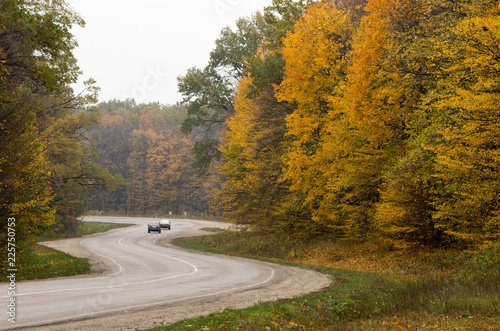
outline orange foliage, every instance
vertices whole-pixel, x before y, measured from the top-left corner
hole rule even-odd
[[[313,221],[327,228],[337,228],[329,222],[332,212],[325,212],[325,196],[328,191],[327,180],[335,172],[339,151],[326,150],[325,145],[331,144],[332,140],[338,141],[333,131],[342,127],[342,101],[344,96],[348,65],[347,59],[354,28],[348,13],[341,10],[331,3],[324,1],[310,6],[297,23],[292,33],[288,34],[284,41],[283,55],[286,62],[284,80],[277,89],[277,99],[296,104],[298,108],[287,117],[288,134],[293,137],[293,144],[286,158],[286,178],[292,181],[292,188],[306,195],[306,203],[313,211]],[[318,210],[313,206],[319,206]]]

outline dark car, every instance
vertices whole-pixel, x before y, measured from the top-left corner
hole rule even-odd
[[[150,233],[152,231],[158,231],[158,233],[161,233],[161,227],[159,223],[157,222],[152,222],[148,224],[148,233]]]

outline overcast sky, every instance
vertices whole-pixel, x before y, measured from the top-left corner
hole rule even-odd
[[[173,104],[182,98],[177,92],[177,76],[186,74],[187,69],[195,66],[201,68],[207,64],[210,51],[214,48],[214,43],[223,27],[232,26],[239,17],[247,17],[271,4],[272,0],[122,0],[65,0],[86,22],[85,28],[75,28],[73,32],[79,44],[74,54],[83,73],[81,81],[86,80],[91,77],[97,80],[97,86],[101,87],[100,101],[115,99],[135,98],[137,102],[159,102],[165,104]],[[77,94],[83,87],[79,83],[74,89]]]

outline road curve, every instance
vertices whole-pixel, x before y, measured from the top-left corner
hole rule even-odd
[[[85,220],[105,222],[131,223],[135,226],[78,239],[79,245],[106,263],[108,272],[100,276],[86,277],[75,277],[38,281],[26,281],[17,283],[16,312],[16,323],[12,324],[5,318],[0,319],[0,330],[16,328],[36,327],[77,320],[86,320],[131,311],[184,304],[212,297],[223,296],[269,286],[273,283],[282,271],[279,266],[248,260],[217,255],[199,254],[169,246],[158,245],[158,242],[192,233],[194,228],[206,226],[203,221],[185,220],[172,220],[172,230],[164,230],[159,234],[155,232],[147,233],[146,224],[152,219],[136,218],[99,217]],[[1,291],[0,296],[0,303],[4,308],[8,303],[7,291]],[[218,227],[223,227],[223,223],[215,223]],[[212,221],[208,226],[214,226]]]

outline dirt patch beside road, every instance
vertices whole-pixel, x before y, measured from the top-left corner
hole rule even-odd
[[[284,298],[290,298],[321,290],[329,285],[331,280],[328,276],[309,270],[282,266],[261,262],[257,262],[271,266],[276,272],[273,281],[265,286],[240,292],[188,300],[160,306],[153,309],[133,311],[121,311],[104,316],[98,316],[77,321],[71,321],[61,324],[32,328],[26,330],[66,330],[70,331],[81,330],[138,330],[151,328],[157,326],[167,325],[177,321],[221,311],[227,308],[246,308],[260,302],[268,302]],[[109,259],[103,258],[85,250],[80,244],[82,238],[61,240],[43,244],[68,253],[74,256],[88,258],[92,264],[94,272],[101,275],[115,273],[115,267]],[[183,237],[190,236],[207,235],[207,232],[200,230],[201,227],[225,227],[220,223],[201,222],[193,221],[194,226],[178,235]],[[172,245],[171,240],[177,237],[173,232],[171,236],[159,240],[157,244],[167,246]]]

